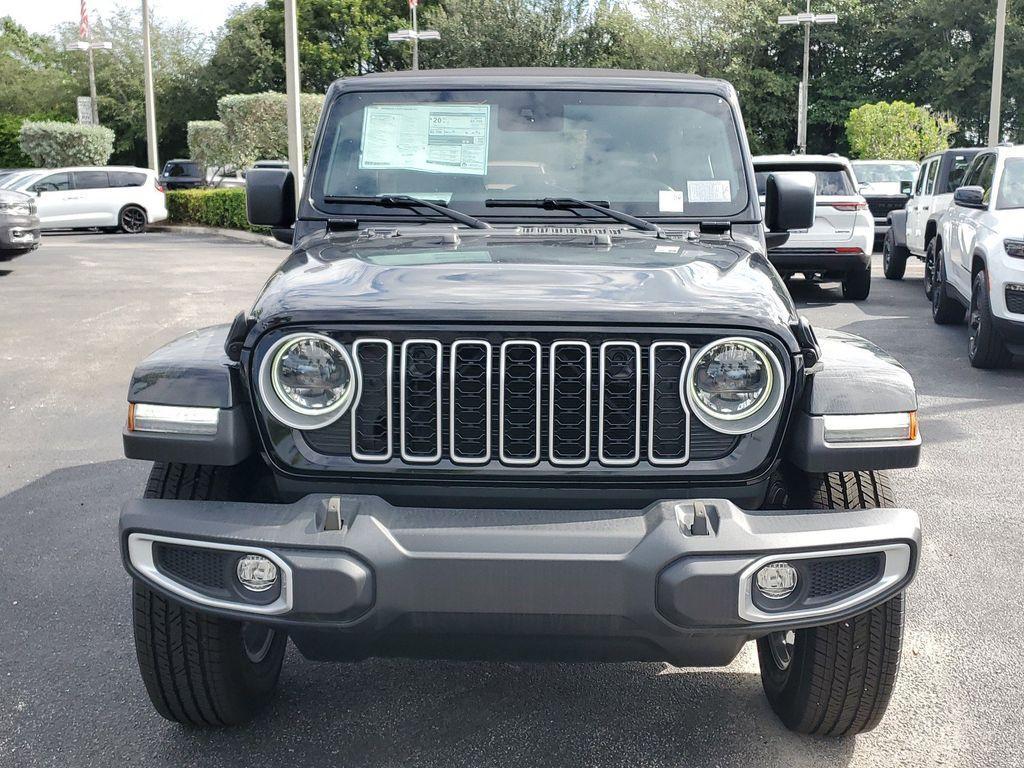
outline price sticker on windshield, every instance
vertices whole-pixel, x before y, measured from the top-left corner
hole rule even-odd
[[[699,180],[687,182],[687,197],[690,203],[727,203],[732,201],[731,186],[729,180]]]

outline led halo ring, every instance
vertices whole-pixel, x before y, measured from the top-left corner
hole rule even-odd
[[[769,422],[782,406],[785,376],[778,358],[765,343],[752,338],[736,336],[718,339],[706,345],[693,355],[685,373],[680,382],[680,395],[700,421],[710,428],[723,434],[742,435],[755,431]],[[697,397],[695,382],[696,367],[708,351],[729,343],[741,344],[755,352],[766,365],[767,380],[765,391],[754,408],[742,414],[718,414],[708,409]]]
[[[258,386],[264,404],[276,420],[293,429],[306,430],[319,429],[330,425],[346,413],[359,399],[361,392],[361,371],[346,348],[334,339],[322,334],[310,332],[300,332],[287,335],[276,342],[263,358],[258,375]],[[347,394],[343,395],[336,403],[325,409],[306,409],[283,396],[276,375],[277,364],[286,350],[298,340],[315,340],[325,343],[337,351],[349,369],[352,383]]]

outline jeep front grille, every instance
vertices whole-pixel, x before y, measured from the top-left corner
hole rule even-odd
[[[691,345],[683,341],[644,339],[566,339],[538,333],[539,338],[374,338],[347,339],[362,377],[361,395],[349,414],[328,427],[303,434],[312,449],[324,455],[349,457],[360,464],[396,461],[411,466],[448,462],[463,466],[483,465],[577,467],[589,466],[626,467],[644,463],[655,466],[681,466],[695,459],[718,459],[730,454],[739,440],[713,431],[692,417],[679,396],[679,381],[691,353]]]

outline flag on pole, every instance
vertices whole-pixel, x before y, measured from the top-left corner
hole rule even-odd
[[[79,30],[79,36],[81,40],[87,40],[90,36],[90,29],[87,6],[87,0],[81,0],[80,7],[80,14],[81,14]]]

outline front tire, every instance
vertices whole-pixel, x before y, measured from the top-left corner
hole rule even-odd
[[[122,232],[128,234],[140,234],[145,231],[148,223],[148,218],[146,213],[141,207],[134,205],[126,205],[120,212],[118,216],[118,229]]]
[[[963,322],[965,314],[963,306],[954,298],[948,296],[946,287],[944,259],[940,246],[936,243],[933,249],[934,259],[934,265],[933,269],[934,281],[932,296],[932,312],[933,320],[936,324],[943,325],[959,324]]]
[[[192,726],[228,726],[246,723],[270,702],[277,684],[287,643],[287,634],[260,624],[236,621],[196,611],[158,593],[136,578],[133,589],[134,636],[139,668],[149,697],[157,712],[168,720]],[[243,500],[253,487],[253,475],[243,466],[227,467],[175,464],[155,464],[145,494],[146,498]]]
[[[932,301],[935,284],[935,271],[937,240],[933,237],[927,244],[925,249],[924,270],[924,276],[923,285],[926,298],[930,301]]]
[[[969,360],[973,367],[983,369],[993,369],[1007,366],[1011,360],[1011,356],[994,325],[989,299],[986,272],[981,270],[973,279],[971,305],[969,313]]]
[[[867,299],[870,293],[871,285],[871,265],[867,264],[848,273],[843,280],[842,285],[843,295],[845,299],[855,301],[862,301]]]
[[[885,278],[891,280],[902,280],[905,274],[907,262],[909,255],[905,248],[897,247],[891,227],[885,236],[882,249],[883,261],[883,269]]]
[[[903,632],[904,596],[900,593],[872,609],[843,622],[788,632],[778,632],[758,640],[758,651],[763,687],[772,708],[789,729],[804,734],[844,736],[870,731],[879,723],[888,706],[898,673]],[[812,507],[822,509],[841,509],[893,507],[895,503],[888,475],[883,472],[839,472],[810,476],[809,502]]]

